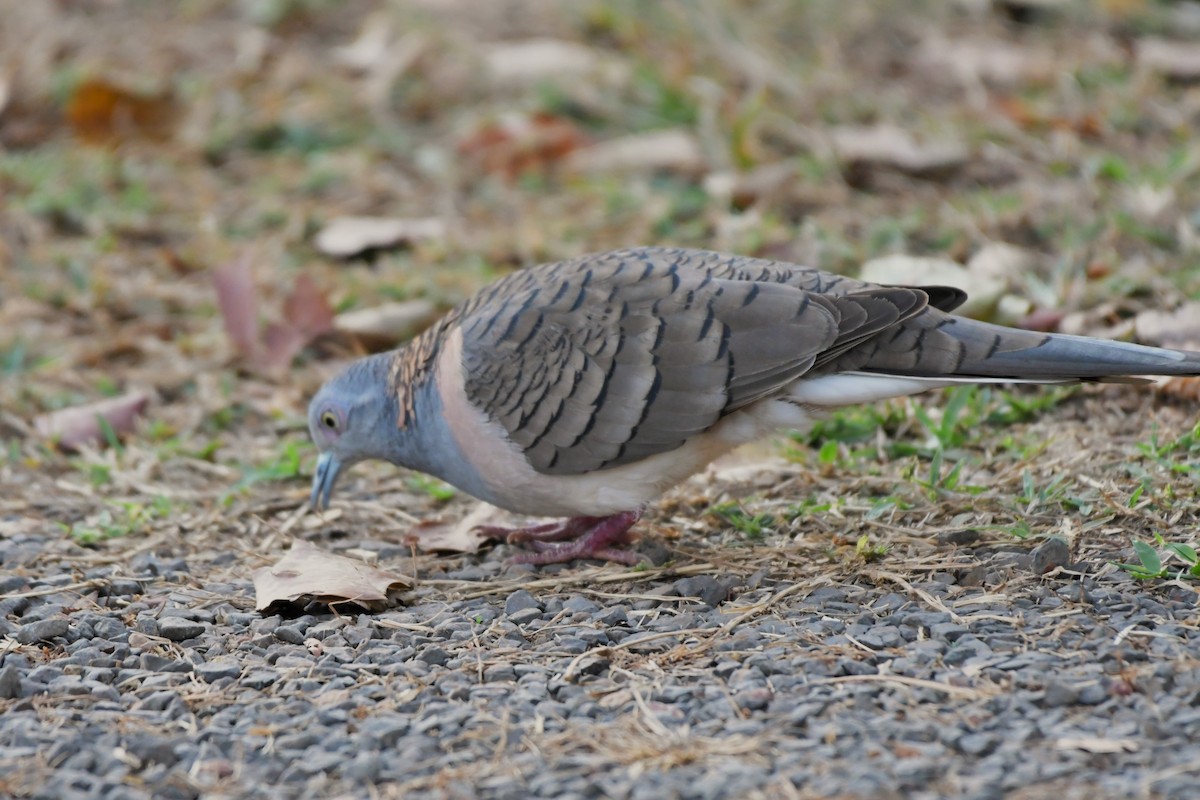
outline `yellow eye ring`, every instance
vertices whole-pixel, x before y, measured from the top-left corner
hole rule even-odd
[[[338,421],[336,415],[330,411],[326,411],[321,414],[320,420],[322,425],[329,429],[334,430],[338,427]]]

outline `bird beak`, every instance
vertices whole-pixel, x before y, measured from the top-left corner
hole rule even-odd
[[[324,452],[319,457],[313,479],[313,485],[310,500],[310,507],[315,510],[328,508],[330,496],[342,467],[341,463],[332,452]]]

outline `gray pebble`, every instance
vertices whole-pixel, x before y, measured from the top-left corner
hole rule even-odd
[[[204,633],[208,627],[204,624],[180,617],[168,617],[158,620],[159,635],[176,642],[180,642],[195,638]]]
[[[1050,536],[1031,551],[1031,568],[1034,574],[1042,575],[1056,568],[1066,566],[1070,559],[1070,548],[1065,540],[1057,536]]]
[[[56,638],[65,637],[69,628],[69,621],[64,618],[52,618],[23,624],[16,632],[16,639],[21,644],[30,645],[42,642],[49,642]]]
[[[0,699],[15,699],[22,696],[22,689],[21,674],[14,664],[9,664],[0,669]]]
[[[223,678],[236,679],[241,673],[240,665],[235,661],[223,659],[219,659],[195,666],[195,673],[208,684]]]
[[[678,580],[671,587],[672,591],[682,597],[698,597],[706,606],[714,608],[726,600],[729,595],[730,585],[726,582],[709,575],[697,575]]]
[[[542,606],[527,590],[522,589],[516,591],[509,595],[505,602],[504,613],[511,618],[516,612],[533,609],[539,611],[538,616],[541,614]]]
[[[526,607],[506,614],[509,621],[517,625],[526,625],[533,621],[541,619],[543,614],[541,609],[534,607]]]
[[[431,665],[444,666],[450,658],[449,654],[442,648],[434,646],[429,646],[417,655],[418,660]]]
[[[1046,686],[1044,692],[1042,701],[1043,705],[1051,708],[1056,707],[1072,705],[1078,700],[1078,692],[1072,687],[1060,681],[1051,681]]]

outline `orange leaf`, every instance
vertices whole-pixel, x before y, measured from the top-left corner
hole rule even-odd
[[[573,121],[542,112],[531,115],[512,115],[483,125],[460,142],[458,148],[460,154],[476,163],[483,171],[511,178],[528,171],[548,169],[588,142],[585,136]]]
[[[83,140],[92,143],[106,143],[137,138],[161,141],[170,137],[175,124],[176,108],[170,94],[138,95],[100,79],[89,79],[77,86],[66,106],[66,117],[74,133]]]

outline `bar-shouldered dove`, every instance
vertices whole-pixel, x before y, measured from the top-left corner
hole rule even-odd
[[[341,470],[359,460],[377,458],[434,475],[481,499],[521,514],[567,518],[561,522],[509,531],[508,541],[532,543],[519,560],[542,564],[593,556],[633,564],[637,555],[620,547],[647,504],[728,450],[779,429],[801,428],[821,410],[965,383],[1105,381],[1140,375],[1200,375],[1200,354],[1083,337],[1029,332],[961,318],[949,313],[966,298],[958,288],[879,286],[792,264],[703,251],[639,247],[516,271],[487,287],[401,349],[357,360],[318,391],[309,408],[309,428],[320,453],[310,502],[324,508]]]

